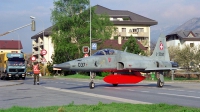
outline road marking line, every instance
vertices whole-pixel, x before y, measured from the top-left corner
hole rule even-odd
[[[176,90],[179,91],[186,91],[184,90]]]
[[[182,95],[173,94],[165,93],[156,93],[159,94],[165,95],[176,96],[185,97],[192,98],[196,98],[200,99],[200,97],[194,96]]]
[[[111,100],[122,102],[136,104],[151,104],[153,103],[139,101],[135,100],[125,99],[126,98],[121,98],[110,96],[103,95],[91,93],[84,92],[76,91],[65,89],[56,88],[52,87],[44,87],[44,88],[52,90],[60,91],[70,93],[84,95],[93,97],[102,98],[106,99]]]
[[[190,92],[196,92],[194,91],[187,91]]]
[[[123,88],[113,88],[115,89],[119,89],[119,90]]]
[[[149,91],[140,91],[142,92],[149,93]]]
[[[126,90],[130,91],[134,91],[136,90],[128,89]]]
[[[79,85],[84,85],[82,84],[76,84]]]

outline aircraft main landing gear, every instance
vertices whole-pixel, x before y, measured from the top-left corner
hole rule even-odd
[[[95,83],[91,81],[89,84],[90,89],[93,89],[95,87]]]
[[[163,87],[164,83],[163,81],[162,83],[160,79],[158,79],[157,82],[157,87]]]
[[[164,86],[164,72],[162,71],[160,72],[159,73],[159,77],[157,81],[157,87],[161,87],[160,88]]]
[[[90,89],[94,89],[95,87],[94,79],[96,75],[96,73],[95,72],[91,72],[90,74],[90,78],[91,82],[89,84]]]

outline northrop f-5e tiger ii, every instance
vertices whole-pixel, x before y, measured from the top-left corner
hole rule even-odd
[[[90,78],[91,82],[89,84],[90,89],[93,89],[95,86],[94,79],[96,75],[96,72],[110,72],[111,74],[105,77],[104,76],[104,81],[113,85],[113,86],[117,86],[119,84],[132,84],[137,83],[145,79],[145,77],[141,75],[141,72],[146,73],[153,72],[157,72],[159,77],[158,76],[157,85],[159,87],[163,87],[164,83],[164,71],[168,71],[176,69],[177,68],[173,68],[169,58],[169,55],[166,43],[166,39],[164,36],[160,36],[158,40],[155,48],[152,55],[148,57],[135,54],[129,53],[125,51],[121,51],[112,49],[103,49],[98,51],[92,55],[88,57],[78,59],[59,64],[54,65],[54,68],[59,68],[63,70],[72,71],[82,71],[91,72],[90,74]]]

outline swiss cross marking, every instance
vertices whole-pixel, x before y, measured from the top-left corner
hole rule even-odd
[[[108,58],[108,61],[111,62],[111,58]]]
[[[162,43],[160,43],[160,50],[163,50],[164,47]]]

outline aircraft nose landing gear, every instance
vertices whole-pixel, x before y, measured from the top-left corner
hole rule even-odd
[[[90,89],[94,89],[95,85],[95,83],[91,81],[89,84]]]
[[[95,87],[94,79],[96,75],[96,73],[95,72],[91,72],[90,74],[90,78],[91,82],[89,84],[90,89],[94,89]]]

